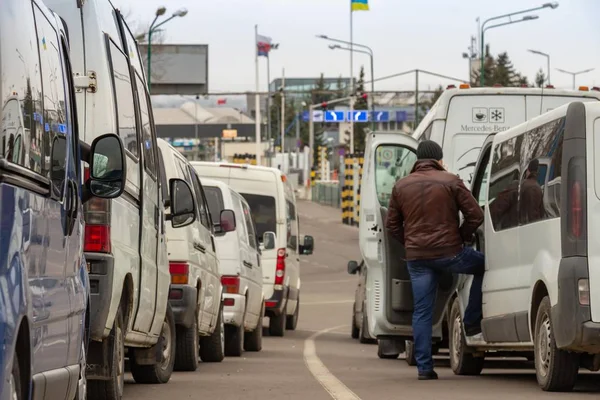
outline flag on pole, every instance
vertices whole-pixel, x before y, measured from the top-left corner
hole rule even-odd
[[[256,44],[257,48],[258,56],[261,56],[268,57],[269,53],[272,49],[276,48],[278,46],[272,44],[272,39],[269,37],[261,35],[257,35],[257,42]]]
[[[352,11],[368,11],[369,9],[368,0],[351,0],[351,7]]]

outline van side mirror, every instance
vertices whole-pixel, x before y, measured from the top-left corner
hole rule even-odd
[[[196,219],[196,206],[190,186],[184,180],[173,178],[169,180],[170,194],[171,213],[165,217],[166,219],[171,221],[173,228],[179,228],[187,226],[193,223]]]
[[[270,250],[275,249],[276,239],[276,235],[274,232],[268,231],[263,234],[263,238],[262,238],[264,250]]]
[[[306,255],[310,255],[313,254],[314,248],[314,240],[313,236],[305,235],[302,240],[300,246],[299,245],[300,254]]]
[[[360,271],[360,266],[357,261],[352,260],[348,262],[347,266],[347,270],[349,274],[354,275],[358,272]]]
[[[220,233],[225,233],[235,231],[236,227],[236,219],[235,214],[233,210],[225,209],[220,212]]]
[[[120,137],[112,133],[100,136],[95,139],[91,146],[88,159],[90,166],[90,177],[85,183],[86,188],[90,191],[91,196],[86,196],[85,200],[89,200],[89,197],[93,196],[106,199],[112,199],[120,196],[124,190],[126,182],[126,162],[125,153],[122,141]]]

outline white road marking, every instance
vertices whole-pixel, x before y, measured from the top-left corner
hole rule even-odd
[[[320,335],[345,327],[344,325],[327,329],[317,332],[305,340],[304,347],[304,359],[307,367],[313,376],[331,396],[335,400],[362,400],[338,379],[333,375],[321,361],[316,352],[315,341]]]
[[[334,304],[347,304],[352,303],[355,301],[353,300],[340,300],[339,301],[335,301],[315,302],[301,302],[301,305],[315,305]]]

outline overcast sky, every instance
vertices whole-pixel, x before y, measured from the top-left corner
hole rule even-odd
[[[151,21],[158,6],[168,6],[168,15],[181,6],[189,10],[187,17],[174,19],[164,26],[168,43],[196,43],[209,45],[209,88],[211,92],[255,90],[254,25],[259,24],[259,34],[272,37],[281,46],[271,55],[271,78],[279,77],[284,67],[286,77],[313,77],[323,73],[327,76],[349,75],[349,52],[329,50],[327,42],[316,38],[315,34],[323,34],[349,41],[349,0],[139,0],[112,0],[115,5],[130,13],[131,19],[143,24]],[[477,16],[482,19],[538,6],[548,0],[369,0],[371,11],[354,13],[354,42],[371,46],[375,54],[375,76],[380,77],[416,68],[465,79],[468,72],[468,63],[461,57],[470,45],[470,36],[477,33]],[[527,49],[535,49],[551,54],[551,82],[558,87],[571,88],[571,77],[555,70],[559,68],[571,71],[596,68],[593,72],[578,77],[577,84],[600,85],[600,0],[561,0],[559,8],[539,10],[533,13],[539,16],[537,20],[493,29],[486,32],[486,43],[490,43],[492,54],[507,51],[517,70],[525,74],[532,80],[540,67],[546,68],[546,58],[528,53]],[[377,83],[376,90],[408,90],[414,88],[414,78],[393,78]],[[434,88],[437,83],[450,83],[422,76],[420,89]],[[261,89],[266,90],[266,61],[261,57],[260,68]],[[368,67],[368,55],[355,54],[355,71],[363,64]]]

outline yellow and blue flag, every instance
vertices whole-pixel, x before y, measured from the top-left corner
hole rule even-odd
[[[368,11],[369,9],[368,0],[351,0],[351,7],[352,11]]]

